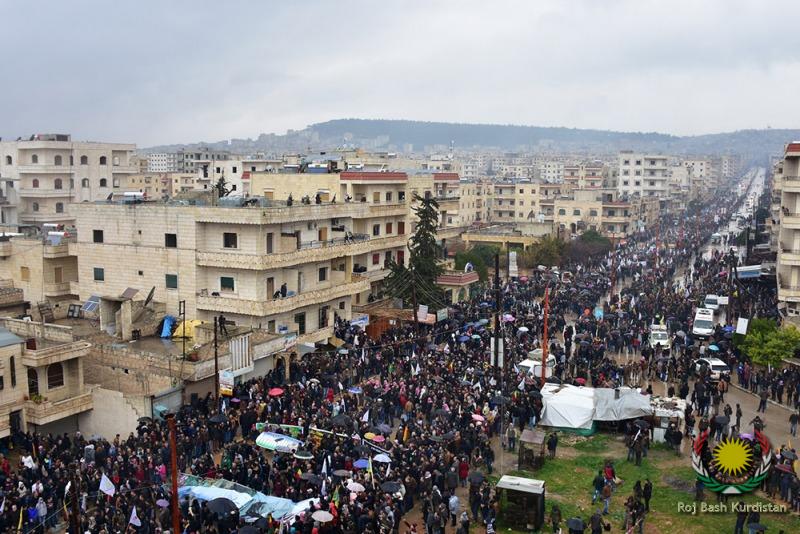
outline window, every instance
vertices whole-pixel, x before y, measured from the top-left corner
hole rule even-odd
[[[164,234],[165,238],[165,248],[177,248],[177,235],[173,233],[166,233]]]
[[[72,166],[74,165],[74,156],[72,155],[70,155],[69,160],[70,161],[69,165]]]
[[[656,165],[656,161],[654,160],[650,160],[650,164],[651,166],[655,166]]]
[[[380,224],[375,224],[374,226],[373,224],[372,235],[375,236],[379,236],[380,234]]]
[[[54,165],[59,166],[63,164],[62,161],[62,156],[60,155],[56,155],[54,158]]]
[[[641,172],[640,170],[636,170],[635,172],[635,176],[641,176]]]
[[[96,243],[103,243],[104,241],[104,231],[102,230],[93,230],[93,242]]]
[[[626,165],[630,165],[630,160],[627,160],[627,159],[623,161],[623,164]]]
[[[640,160],[636,160],[635,163],[635,165],[639,166],[642,165],[642,161]]]
[[[390,223],[386,223],[386,234],[391,234],[393,230],[393,223],[389,222]]]
[[[94,281],[99,282],[105,281],[104,280],[104,268],[99,268],[95,267],[94,269],[93,267],[93,277]]]
[[[6,159],[6,164],[8,165],[12,165],[13,161],[12,156],[8,155],[7,155],[5,159]]]
[[[599,214],[598,213],[597,210],[593,209],[591,209],[590,212],[590,216],[595,217]]]
[[[385,194],[385,198],[386,202],[391,202],[392,200],[392,192],[386,192]]]
[[[82,155],[80,158],[80,164],[83,165],[88,165],[88,158],[86,155]]]
[[[232,277],[220,277],[220,290],[224,292],[235,292],[235,279]]]
[[[294,321],[298,326],[298,335],[304,335],[306,332],[306,322],[305,313],[297,313],[294,317]]]
[[[20,269],[20,277],[22,281],[30,281],[30,270],[29,268],[25,266],[21,266]]]
[[[32,154],[31,159],[31,163],[34,164],[38,164],[38,155],[36,154]]]
[[[54,189],[59,190],[63,189],[63,182],[61,178],[56,178],[54,181]]]
[[[221,171],[221,168],[220,167],[216,167],[215,171],[218,175]]]
[[[232,168],[232,173],[235,174],[237,173],[237,168],[238,167],[234,166]]]
[[[47,379],[48,389],[52,389],[64,386],[64,376],[62,363],[56,363],[52,364],[47,367]]]
[[[405,223],[404,221],[400,221],[399,223],[398,221],[398,227],[397,231],[399,235],[401,235],[405,234]]]
[[[573,209],[573,216],[580,216],[581,214],[581,210],[579,209]]]
[[[372,265],[379,265],[380,261],[380,254],[378,253],[374,253],[372,256]]]
[[[32,205],[32,211],[34,212],[38,212],[39,210],[39,203],[37,202],[33,202]]]
[[[227,233],[223,233],[223,248],[238,248],[238,234],[226,232]]]
[[[270,232],[271,233],[267,233],[266,242],[266,252],[269,254],[274,252],[274,234]]]
[[[320,328],[324,328],[328,326],[328,313],[331,307],[326,305],[319,308],[318,327]]]
[[[16,387],[16,378],[15,357],[11,355],[9,364],[10,368],[11,383],[11,387],[14,388]]]
[[[32,181],[32,188],[39,188],[39,180],[35,178]]]
[[[89,179],[87,178],[83,178],[81,181],[81,187],[84,188],[88,188],[89,186]]]
[[[345,301],[339,301],[338,306],[338,307],[340,310],[344,310],[345,308]]]
[[[622,174],[624,175],[622,176],[627,176],[629,175],[629,171],[628,169],[624,169]]]
[[[105,178],[101,178],[99,182],[100,187],[102,188],[106,188],[107,186],[107,179]]]
[[[629,181],[628,180],[624,180],[623,182],[623,186],[627,186],[629,185]]]
[[[72,178],[70,178],[69,182],[69,186],[70,190],[74,189],[74,179]]]
[[[120,186],[120,182],[119,178],[112,178],[112,186],[115,188],[119,188]]]
[[[107,160],[106,156],[101,156],[99,159],[99,164],[102,165],[107,165]]]
[[[323,267],[318,269],[319,273],[319,281],[322,282],[327,280],[327,267]]]
[[[60,202],[57,202],[55,208],[56,213],[64,213],[64,204]]]
[[[650,181],[649,184],[651,187],[655,186],[655,182],[654,181]]]
[[[566,215],[566,210],[562,208],[558,210],[558,214],[561,215]]]
[[[638,187],[641,185],[641,181],[637,180],[634,183],[635,186]]]
[[[178,274],[165,274],[165,281],[166,289],[178,289]]]

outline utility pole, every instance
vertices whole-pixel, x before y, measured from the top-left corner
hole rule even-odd
[[[541,383],[542,387],[545,383],[546,379],[546,365],[548,353],[548,326],[549,304],[549,286],[545,288],[544,305],[544,318],[543,325],[544,329],[543,334],[542,360]]]
[[[172,491],[171,500],[172,514],[173,532],[177,533],[181,532],[180,525],[180,512],[178,498],[178,483],[177,462],[176,439],[176,426],[174,413],[166,415],[169,432],[169,439],[171,462],[171,486]]]
[[[186,315],[186,301],[182,299],[179,303],[179,314],[182,318],[183,329],[182,342],[182,359],[185,360],[186,358],[186,338],[187,334]]]
[[[79,502],[80,487],[78,474],[78,465],[73,462],[71,472],[71,500],[70,529],[72,534],[81,534],[81,526]]]
[[[413,251],[411,245],[411,237],[407,241],[407,248],[409,252],[409,269],[411,277],[411,286],[412,298],[414,329],[416,338],[419,338],[419,327],[418,304],[416,290],[415,271],[413,261]]]
[[[505,368],[503,345],[504,337],[501,331],[501,316],[503,312],[502,299],[502,295],[500,279],[500,258],[499,253],[495,255],[495,277],[494,282],[495,302],[494,341],[494,360],[496,365],[504,372]]]
[[[215,403],[218,410],[219,407],[219,375],[218,352],[218,317],[214,315],[213,328],[214,361],[214,376],[215,386],[214,393]]]

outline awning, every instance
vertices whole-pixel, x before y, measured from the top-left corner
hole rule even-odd
[[[503,475],[496,485],[496,488],[542,495],[545,491],[545,481],[534,479],[513,476],[507,475]]]

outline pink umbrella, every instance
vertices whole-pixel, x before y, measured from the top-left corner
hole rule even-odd
[[[472,417],[473,421],[480,422],[486,421],[485,420],[485,419],[482,415],[476,414],[472,414]]]
[[[372,441],[379,443],[381,443],[385,441],[385,437],[382,435],[375,435],[372,439]]]
[[[284,390],[276,387],[269,390],[268,395],[274,397],[279,396],[283,394]]]

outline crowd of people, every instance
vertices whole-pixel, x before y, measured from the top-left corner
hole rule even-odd
[[[497,460],[493,437],[513,451],[519,432],[540,422],[543,406],[538,380],[515,365],[543,345],[545,320],[544,297],[548,293],[548,351],[557,358],[552,380],[597,387],[640,386],[652,393],[650,382],[657,378],[671,383],[672,393],[690,401],[686,416],[687,436],[714,423],[717,437],[741,430],[740,422],[722,425],[715,416],[734,413],[724,402],[725,383],[712,380],[708,369],[695,367],[694,360],[715,343],[723,357],[739,358],[722,326],[707,344],[697,344],[690,334],[693,305],[707,293],[722,293],[727,280],[718,275],[727,265],[723,253],[702,253],[718,218],[730,214],[735,198],[721,198],[717,209],[696,209],[683,221],[664,220],[656,229],[638,233],[606,254],[562,266],[562,273],[540,270],[503,284],[499,303],[494,288],[484,287],[465,302],[451,305],[449,318],[430,326],[401,324],[372,339],[361,329],[337,317],[335,332],[345,348],[308,354],[262,376],[235,385],[233,395],[220,403],[211,394],[182,407],[175,415],[177,470],[185,476],[209,479],[222,478],[264,494],[299,502],[314,498],[308,509],[288,517],[241,517],[187,498],[180,501],[181,530],[187,533],[231,533],[249,523],[257,532],[354,533],[424,532],[442,534],[448,529],[464,534],[477,525],[491,531],[499,509],[498,498],[488,481]],[[171,530],[169,431],[165,422],[145,418],[131,435],[115,437],[23,434],[15,437],[21,461],[13,467],[5,456],[0,463],[3,492],[0,531],[44,532],[69,515],[77,494],[81,534],[122,532],[161,533]],[[303,454],[268,453],[254,442],[264,429],[290,433],[303,441]],[[749,372],[748,383],[774,384],[774,396],[797,400],[797,374]],[[625,529],[642,526],[653,487],[648,480],[626,503]],[[507,365],[491,365],[489,349],[494,313],[501,315]],[[649,432],[628,426],[629,460],[639,462],[647,452]],[[615,488],[613,466],[605,466],[594,494],[607,505]],[[647,335],[652,324],[667,324],[673,336],[669,346],[650,348]],[[770,293],[759,289],[751,294],[757,308]],[[600,512],[587,521],[593,529],[604,521]],[[557,436],[550,435],[547,448],[555,455]],[[419,522],[407,520],[413,509],[421,511]],[[462,503],[457,490],[468,486],[468,498]],[[786,495],[799,495],[790,487]]]

